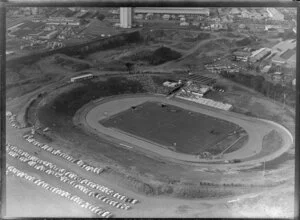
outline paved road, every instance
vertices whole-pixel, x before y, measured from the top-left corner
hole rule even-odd
[[[120,131],[102,126],[98,121],[110,116],[118,113],[130,108],[131,106],[138,105],[147,101],[162,102],[180,107],[221,119],[229,121],[238,125],[244,129],[249,134],[249,140],[243,147],[236,151],[224,155],[224,160],[214,160],[217,161],[221,161],[230,159],[245,158],[255,155],[261,151],[263,137],[272,130],[275,130],[280,133],[283,141],[283,144],[281,149],[265,157],[255,160],[256,163],[273,159],[287,150],[291,145],[293,141],[293,138],[289,131],[282,126],[274,122],[248,117],[240,114],[204,107],[201,105],[192,105],[187,102],[183,102],[176,99],[167,99],[161,96],[146,95],[144,96],[136,96],[132,95],[131,97],[114,97],[103,99],[98,103],[90,105],[85,113],[81,117],[81,123],[86,125],[86,128],[95,133],[101,133],[111,137],[117,137],[117,139],[132,146],[144,148],[144,149],[169,158],[182,161],[195,162],[197,163],[207,161],[198,159],[191,155],[179,153],[163,148],[158,145],[142,139],[138,139],[132,136]],[[247,161],[239,164],[246,164],[253,163],[253,161]],[[226,166],[230,166],[228,163]]]

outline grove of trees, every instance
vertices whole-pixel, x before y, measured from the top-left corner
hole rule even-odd
[[[231,80],[253,89],[274,100],[284,103],[293,107],[295,107],[296,99],[296,92],[291,87],[282,85],[278,83],[277,84],[273,84],[272,82],[266,80],[263,76],[244,74],[240,73],[236,74],[224,72],[223,71],[220,75]]]

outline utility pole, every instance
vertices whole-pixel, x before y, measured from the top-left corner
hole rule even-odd
[[[264,160],[263,167],[263,177],[265,177],[265,162]]]
[[[285,103],[286,95],[287,94],[283,93],[283,109],[285,109]]]

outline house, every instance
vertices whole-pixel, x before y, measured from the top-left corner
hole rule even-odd
[[[187,22],[182,22],[181,21],[180,26],[189,26],[189,23]]]

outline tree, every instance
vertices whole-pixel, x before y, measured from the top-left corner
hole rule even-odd
[[[134,67],[134,63],[126,62],[125,65],[130,75],[131,73],[132,75],[132,71]]]
[[[251,84],[251,87],[257,91],[261,92],[262,90],[262,85],[264,81],[265,80],[263,76],[253,76],[251,79],[250,86]]]
[[[104,20],[105,16],[106,15],[100,14],[98,16],[97,14],[97,18],[101,21]]]

